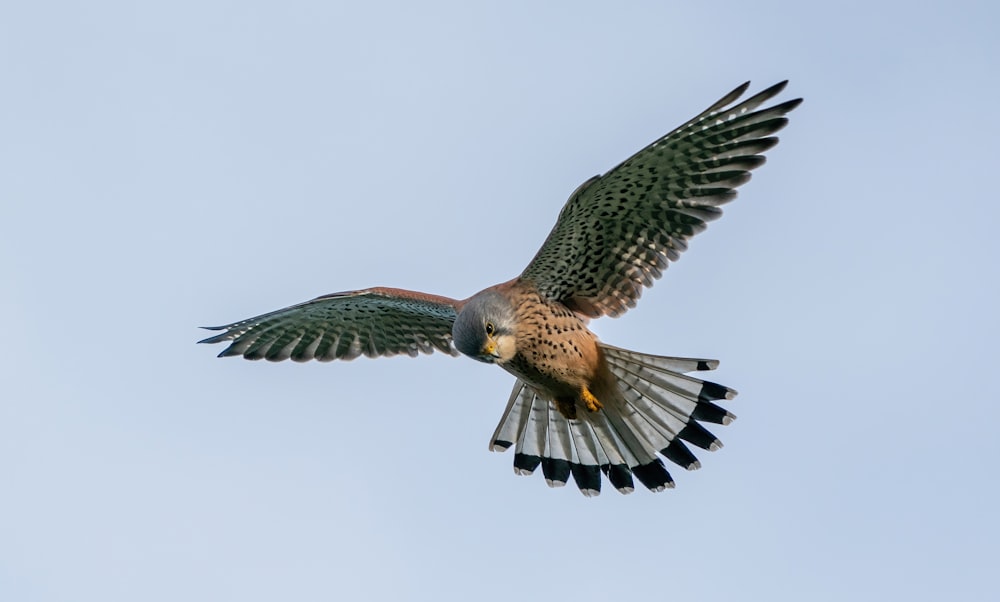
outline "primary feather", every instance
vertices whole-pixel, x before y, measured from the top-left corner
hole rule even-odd
[[[778,143],[773,134],[788,124],[784,115],[800,104],[800,98],[755,111],[762,104],[780,93],[788,82],[781,82],[734,106],[749,84],[745,83],[693,119],[659,139],[602,176],[592,178],[579,187],[565,204],[554,228],[520,277],[533,283],[544,296],[561,302],[588,317],[617,316],[636,304],[643,287],[651,286],[671,261],[677,260],[691,237],[705,229],[708,222],[721,216],[720,206],[736,197],[736,188],[749,180],[751,171],[764,163],[763,152]]]

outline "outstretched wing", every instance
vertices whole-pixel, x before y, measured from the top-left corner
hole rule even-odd
[[[750,179],[750,171],[766,162],[762,154],[779,141],[772,135],[788,123],[784,116],[802,102],[800,98],[758,110],[754,110],[781,92],[788,82],[782,82],[732,107],[749,86],[749,81],[718,101],[698,116],[659,139],[601,177],[595,177],[581,185],[569,199],[547,239],[520,277],[534,284],[542,294],[588,316],[618,315],[635,305],[644,286],[649,286],[687,247],[687,239],[706,228],[706,222],[720,217],[720,206],[736,197],[736,188]]]
[[[242,355],[245,359],[279,361],[291,358],[295,361],[353,359],[361,355],[369,357],[390,356],[404,353],[412,356],[437,350],[453,355],[458,355],[452,344],[452,325],[462,302],[450,298],[391,288],[372,288],[364,290],[330,294],[283,309],[223,326],[207,328],[224,332],[198,342],[203,343],[231,342],[219,357]]]

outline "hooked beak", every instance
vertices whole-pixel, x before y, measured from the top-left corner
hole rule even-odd
[[[494,361],[500,357],[500,356],[496,342],[492,338],[488,338],[487,342],[483,349],[483,356],[487,358],[491,361]]]

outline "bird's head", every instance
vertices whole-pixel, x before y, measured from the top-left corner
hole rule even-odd
[[[462,353],[477,360],[489,363],[503,363],[510,360],[516,353],[515,335],[516,329],[514,310],[507,298],[493,290],[486,290],[475,295],[467,302],[459,313],[454,323],[452,333],[455,346]]]

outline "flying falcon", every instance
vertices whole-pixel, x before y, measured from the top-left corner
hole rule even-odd
[[[540,250],[519,276],[462,300],[394,288],[376,288],[325,295],[301,304],[212,329],[223,332],[200,342],[230,344],[220,355],[258,360],[331,361],[440,351],[498,365],[517,377],[507,406],[489,445],[492,451],[514,450],[514,472],[529,475],[540,465],[549,486],[564,486],[571,476],[584,495],[598,495],[603,474],[622,494],[634,491],[633,476],[653,492],[675,485],[659,455],[690,471],[701,466],[687,444],[713,452],[723,444],[700,423],[728,424],[736,417],[714,402],[734,399],[734,389],[685,375],[716,368],[716,360],[656,356],[603,344],[587,327],[588,318],[622,315],[687,247],[687,241],[722,214],[720,206],[736,198],[736,188],[749,180],[751,171],[766,162],[763,153],[779,142],[773,135],[787,124],[786,114],[802,103],[799,98],[760,108],[784,89],[784,81],[736,104],[750,84],[746,82],[682,126],[660,138],[602,176],[591,177],[573,192]]]

